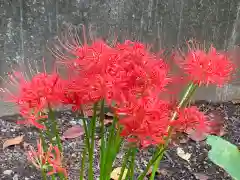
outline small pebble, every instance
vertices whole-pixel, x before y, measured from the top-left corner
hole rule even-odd
[[[10,175],[14,172],[11,170],[6,170],[2,173],[5,175]]]
[[[18,175],[16,173],[13,177],[13,180],[18,180]]]
[[[76,125],[78,123],[75,121],[70,121],[69,123],[72,125]]]

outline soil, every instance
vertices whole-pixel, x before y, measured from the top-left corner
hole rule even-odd
[[[209,149],[205,141],[196,142],[184,136],[184,139],[181,143],[171,146],[160,165],[156,179],[161,180],[203,180],[208,178],[210,180],[232,180],[225,171],[212,163],[210,161],[207,157],[207,153]],[[8,147],[3,150],[2,147],[3,142],[7,139],[21,135],[24,135],[24,142],[32,145],[36,145],[36,140],[38,136],[38,133],[36,129],[32,127],[21,126],[16,124],[16,120],[20,119],[19,115],[14,115],[10,116],[6,116],[0,117],[0,180],[41,180],[40,172],[30,165],[26,157],[26,151],[23,144]],[[224,121],[224,123],[227,129],[226,133],[223,137],[236,145],[240,146],[240,105],[231,102],[221,103],[210,103],[203,101],[196,104],[203,110],[208,113],[215,111],[219,111]],[[83,143],[82,137],[64,141],[63,140],[64,152],[64,163],[68,170],[70,180],[79,180],[80,156],[82,151]],[[81,124],[81,121],[72,115],[70,111],[62,111],[57,113],[58,120],[61,125],[61,132],[63,132],[72,125]],[[148,162],[152,155],[153,149],[142,149],[137,153],[136,166],[136,172],[141,172]],[[177,155],[176,150],[179,146],[186,152],[190,153],[191,157],[189,161],[184,160]],[[97,161],[95,161],[95,179],[98,179],[99,169],[99,165]],[[123,155],[122,151],[117,157],[115,164],[119,166]],[[95,152],[96,157],[99,157],[98,148],[99,144],[97,140]]]

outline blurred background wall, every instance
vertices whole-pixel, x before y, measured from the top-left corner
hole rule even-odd
[[[40,62],[44,56],[49,67],[54,59],[46,47],[49,43],[54,42],[54,38],[63,32],[71,25],[77,26],[83,23],[90,30],[92,34],[108,39],[113,39],[115,34],[124,39],[139,40],[145,42],[154,44],[156,50],[160,48],[172,48],[181,47],[185,42],[191,38],[195,38],[201,42],[208,44],[213,43],[218,49],[225,50],[232,48],[240,44],[240,0],[0,0],[0,75],[2,76],[19,63],[31,64],[33,66]],[[199,90],[195,99],[215,101],[225,101],[240,98],[240,89],[237,77],[232,83],[220,89],[212,87]],[[0,114],[13,111],[10,107],[3,103],[0,104]]]

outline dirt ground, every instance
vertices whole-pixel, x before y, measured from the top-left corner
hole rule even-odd
[[[180,143],[172,147],[168,150],[166,155],[161,163],[156,179],[161,180],[232,180],[223,170],[212,163],[208,160],[207,155],[209,148],[204,141],[200,142],[196,142],[183,135],[184,140]],[[3,150],[2,147],[3,142],[7,139],[21,135],[24,135],[24,142],[27,143],[36,145],[36,139],[38,136],[37,130],[32,127],[21,126],[16,124],[16,120],[20,118],[18,115],[13,115],[7,116],[0,117],[0,180],[41,180],[40,173],[35,168],[28,163],[23,144],[9,147]],[[239,146],[240,146],[240,105],[229,102],[218,104],[214,104],[203,101],[196,103],[200,108],[208,113],[212,111],[217,111],[222,115],[226,128],[226,132],[224,138]],[[82,137],[69,140],[63,142],[64,150],[64,163],[68,170],[70,176],[69,180],[78,180],[79,178],[80,157],[83,145]],[[81,124],[79,120],[72,115],[70,111],[64,111],[56,113],[61,126],[61,132],[63,132],[72,125]],[[141,172],[148,162],[154,149],[149,149],[147,150],[143,149],[138,152],[136,163],[136,172]],[[192,154],[188,162],[177,155],[176,149],[180,147],[186,152]],[[97,161],[95,161],[95,169],[96,180],[98,177],[99,169],[99,165]],[[115,164],[119,166],[119,163],[123,156],[123,152],[120,152],[116,160]],[[96,143],[95,155],[99,158],[98,147],[99,149],[98,143]]]

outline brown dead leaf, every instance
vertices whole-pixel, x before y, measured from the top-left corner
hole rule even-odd
[[[152,173],[152,168],[153,167],[149,168],[148,172],[147,172],[146,176],[150,176]],[[158,175],[160,172],[160,170],[158,168],[156,172]]]
[[[225,130],[226,128],[224,124],[224,115],[219,112],[220,111],[215,110],[210,113],[208,117],[209,117],[209,134],[220,136],[225,134],[226,132]]]
[[[63,134],[61,139],[71,139],[79,137],[83,135],[84,134],[84,130],[82,126],[78,125],[74,125],[76,126],[73,126],[65,131]]]
[[[189,162],[189,160],[191,156],[191,154],[186,152],[184,152],[184,150],[182,148],[178,147],[177,150],[177,155],[181,158]]]
[[[113,120],[111,119],[104,119],[104,125],[107,125],[112,124]]]
[[[208,180],[210,177],[205,174],[201,173],[194,173],[194,177],[195,175],[196,179],[201,180]]]
[[[14,138],[8,139],[3,143],[3,149],[7,148],[8,147],[13,145],[17,145],[23,142],[24,135],[20,136],[18,136]]]
[[[193,140],[198,142],[201,141],[205,140],[206,138],[209,134],[213,135],[222,136],[226,134],[227,133],[226,128],[225,124],[224,126],[224,121],[223,116],[219,111],[215,110],[210,113],[209,112],[207,123],[207,129],[204,131],[197,129],[191,129],[191,128],[186,130],[185,133],[188,134],[189,138]]]
[[[231,102],[235,105],[240,104],[240,99],[235,99],[231,100]]]
[[[118,180],[121,173],[121,167],[118,167],[114,169],[111,173],[110,178],[113,180]],[[123,175],[122,179],[124,180],[126,178],[127,172],[129,170],[125,169]]]
[[[204,132],[198,130],[190,129],[189,129],[185,132],[187,133],[189,138],[194,141],[198,142],[202,141],[206,139],[208,134]]]
[[[109,117],[114,117],[114,114],[110,112],[107,112],[105,115]]]

